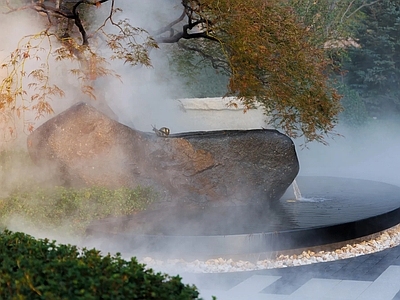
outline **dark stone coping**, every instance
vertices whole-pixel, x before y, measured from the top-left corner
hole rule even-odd
[[[244,134],[264,132],[280,134],[278,130],[272,129],[253,129],[249,130],[226,130],[204,131],[200,131],[186,132],[171,134],[167,137],[172,138],[188,138],[193,137],[210,138],[217,137],[217,138],[225,136],[240,136]]]

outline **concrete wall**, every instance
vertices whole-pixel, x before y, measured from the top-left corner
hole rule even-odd
[[[234,98],[192,98],[188,99],[181,99],[177,100],[182,113],[179,121],[186,125],[185,131],[219,130],[228,129],[236,130],[243,129],[254,129],[267,128],[267,116],[264,115],[262,108],[248,110],[245,114],[244,111],[244,107]],[[237,103],[237,106],[228,105],[232,102]]]

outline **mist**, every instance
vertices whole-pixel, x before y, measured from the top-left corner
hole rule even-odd
[[[325,140],[330,144],[326,146],[315,142],[308,145],[308,149],[297,145],[297,151],[300,163],[300,176],[332,176],[363,179],[384,182],[400,186],[400,178],[397,173],[397,166],[400,165],[400,158],[398,154],[400,150],[400,134],[398,130],[400,122],[388,117],[387,119],[371,119],[368,124],[358,128],[352,128],[339,124],[336,130],[341,136]]]
[[[153,127],[169,126],[173,132],[185,126],[179,124],[178,112],[181,112],[176,100],[180,92],[180,83],[169,73],[169,63],[162,46],[158,49],[153,49],[150,54],[152,67],[134,66],[115,60],[109,62],[108,68],[115,71],[119,75],[120,80],[111,76],[97,78],[93,83],[95,90],[96,100],[91,99],[86,95],[81,93],[80,83],[70,70],[79,67],[78,63],[67,60],[56,61],[54,55],[47,56],[50,46],[53,52],[58,46],[54,39],[51,44],[45,39],[39,43],[43,50],[36,53],[40,59],[27,59],[25,67],[26,75],[37,68],[42,64],[48,62],[49,66],[49,82],[58,86],[65,92],[64,98],[54,97],[48,99],[55,113],[38,118],[35,113],[28,110],[23,112],[20,119],[14,116],[1,115],[0,120],[5,122],[1,124],[0,145],[0,150],[26,151],[26,138],[28,134],[27,126],[32,123],[36,129],[44,122],[78,102],[86,101],[111,117],[126,125],[139,130],[151,132]],[[182,12],[178,10],[180,1],[173,1],[116,1],[117,6],[123,9],[115,14],[114,21],[129,19],[133,26],[142,27],[150,31],[155,30],[178,17]],[[47,18],[39,15],[30,9],[2,15],[2,27],[0,31],[0,60],[1,64],[7,63],[10,58],[11,53],[21,45],[21,38],[25,43],[30,36],[41,32],[47,25]],[[2,186],[1,196],[7,196],[12,189],[24,182],[28,181],[34,177],[37,183],[48,186],[60,184],[55,178],[59,177],[52,170],[39,168],[17,158],[12,167],[0,170],[0,178]],[[17,216],[7,224],[8,229],[23,231],[38,237],[48,237],[53,238],[60,242],[71,242],[71,238],[66,236],[61,227],[58,235],[56,229],[50,233],[25,225]],[[93,8],[99,22],[103,22],[110,9],[111,1],[98,8]],[[29,76],[27,76],[22,84],[28,93],[23,101],[19,100],[17,104],[30,106],[29,97],[36,92],[28,88]],[[97,50],[105,57],[110,57],[112,53],[103,46]],[[0,73],[1,80],[7,76],[7,68],[1,68]],[[6,11],[6,7],[1,7],[1,12]],[[33,39],[32,44],[39,44]],[[173,2],[179,4],[174,7]]]
[[[298,176],[319,176],[351,178],[378,181],[400,186],[400,177],[397,173],[400,165],[400,135],[399,130],[400,122],[389,117],[382,119],[370,119],[369,124],[358,128],[346,126],[342,123],[336,128],[336,132],[341,135],[331,138],[327,138],[328,145],[312,142],[305,146],[302,139],[294,140],[300,164],[300,171]],[[200,290],[202,296],[208,299],[213,295],[222,300],[239,300],[251,298],[258,299],[298,299],[292,295],[280,294],[264,294],[260,291],[267,288],[269,278],[281,273],[264,273],[257,271],[243,271],[235,274],[209,274],[183,273],[183,281],[190,284],[194,283]],[[294,281],[309,277],[323,280],[330,277],[322,271],[324,267],[318,268],[301,268],[300,270],[291,272],[290,278]],[[168,268],[169,274],[182,274],[178,267],[174,269]],[[328,293],[326,297],[336,297]],[[301,267],[291,266],[296,269]],[[231,282],[237,282],[236,286]],[[382,199],[375,199],[379,202]],[[321,289],[326,288],[321,285]],[[284,287],[279,287],[284,291]]]
[[[185,95],[182,84],[172,72],[163,46],[150,52],[152,68],[137,66],[133,68],[119,61],[112,61],[110,67],[121,76],[121,80],[110,77],[97,79],[94,83],[97,97],[105,101],[120,123],[142,131],[151,131],[153,126],[168,126],[172,133],[183,132],[194,127],[182,117],[183,112],[176,100]],[[400,163],[400,141],[399,122],[388,119],[371,119],[368,125],[358,128],[351,128],[340,123],[336,129],[339,136],[327,139],[328,146],[313,142],[302,147],[303,140],[295,140],[296,147],[300,163],[300,176],[332,176],[373,180],[400,186],[400,177],[397,170]],[[135,0],[115,1],[124,11],[118,14],[118,18],[130,18],[132,25],[154,30],[180,16],[180,2],[172,0],[145,1]],[[5,61],[10,53],[17,47],[20,37],[38,32],[43,29],[38,16],[33,13],[23,12],[16,12],[2,16],[2,26],[0,30],[0,62]],[[51,102],[56,115],[79,101],[88,101],[96,107],[96,100],[91,100],[81,94],[75,79],[68,73],[71,66],[68,62],[53,64],[51,81],[60,86],[65,92],[65,97]],[[32,228],[24,228],[22,220],[15,218],[8,225],[9,229],[23,231],[41,238],[45,237],[66,243],[75,243],[82,246],[94,247],[97,243],[87,245],[80,239],[76,240],[65,236],[62,228],[57,232],[47,232]],[[42,173],[37,168],[33,169],[19,162],[10,173],[0,172],[3,185],[2,193],[5,193],[4,186],[10,186],[33,172],[36,177],[43,175],[43,183],[51,180],[51,169]],[[16,122],[34,122],[37,127],[54,114],[36,121],[34,115],[27,113],[24,119]],[[23,123],[15,140],[20,147],[26,147],[26,133],[22,131]],[[0,141],[0,151],[8,147],[10,136]],[[99,16],[105,16],[109,4],[105,3],[99,10]],[[196,124],[199,130],[209,128],[206,120],[204,124]],[[0,69],[0,80],[5,76],[5,71]],[[31,67],[37,66],[33,61]]]

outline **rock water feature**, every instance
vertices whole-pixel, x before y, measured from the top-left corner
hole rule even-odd
[[[122,251],[141,257],[148,255],[163,258],[171,255],[189,259],[251,255],[259,256],[274,251],[321,245],[349,240],[378,232],[398,224],[400,219],[400,188],[389,184],[363,180],[323,177],[296,177],[299,169],[297,158],[293,143],[290,139],[274,130],[219,131],[176,134],[160,137],[155,134],[136,131],[108,118],[89,105],[81,103],[50,120],[33,132],[28,140],[29,151],[33,160],[37,163],[53,164],[62,173],[66,184],[77,186],[93,185],[122,186],[151,185],[160,193],[160,200],[146,211],[123,217],[113,217],[95,222],[87,230],[90,237],[105,242],[97,245],[107,251]],[[298,185],[295,196],[289,187],[295,178]]]
[[[51,165],[60,172],[66,185],[77,186],[93,185],[111,187],[122,187],[150,186],[157,190],[161,198],[157,204],[158,208],[170,207],[174,209],[192,207],[196,209],[211,206],[253,205],[266,209],[280,198],[296,176],[299,170],[299,165],[293,142],[286,136],[274,130],[245,130],[200,132],[173,134],[163,137],[152,132],[148,133],[138,131],[112,120],[88,104],[79,103],[38,127],[28,138],[28,150],[33,161],[37,164]],[[153,130],[149,124],[149,131]]]

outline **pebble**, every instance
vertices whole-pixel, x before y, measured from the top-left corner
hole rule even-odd
[[[222,257],[203,261],[199,260],[190,261],[186,261],[182,259],[170,259],[165,261],[159,260],[149,257],[144,257],[140,262],[146,264],[147,267],[157,269],[157,271],[170,272],[210,273],[250,271],[266,269],[281,268],[292,266],[298,266],[344,259],[377,252],[382,250],[400,245],[400,224],[374,235],[362,241],[344,246],[337,249],[323,250],[316,252],[312,249],[304,250],[296,254],[287,255],[278,253],[274,259],[259,260],[255,262],[240,260],[226,259]]]

